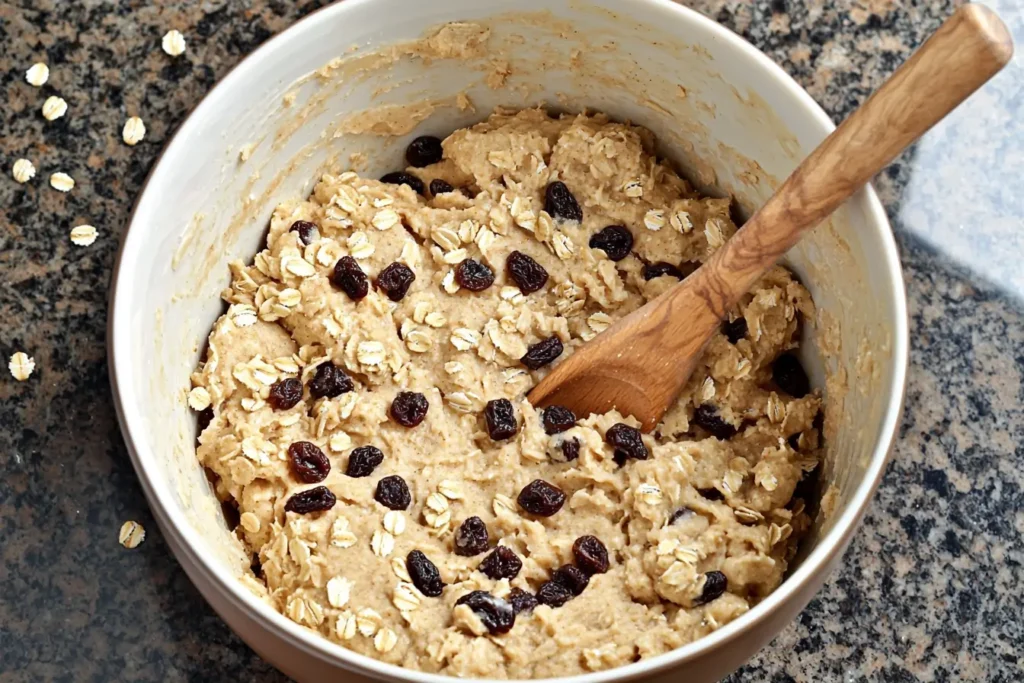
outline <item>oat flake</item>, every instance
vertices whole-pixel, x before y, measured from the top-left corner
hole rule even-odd
[[[89,225],[82,225],[74,227],[70,232],[70,239],[75,245],[84,247],[93,244],[97,238],[98,233],[96,227]]]
[[[123,127],[122,134],[122,138],[125,143],[130,146],[134,146],[142,140],[146,133],[146,128],[141,118],[137,116],[133,116],[126,121]]]
[[[44,103],[42,107],[42,113],[45,119],[49,121],[54,121],[64,116],[68,108],[67,102],[63,98],[56,96],[50,96]]]
[[[40,62],[32,65],[26,72],[26,80],[31,86],[40,87],[48,81],[49,75],[49,67],[45,64]]]
[[[121,527],[119,533],[119,543],[127,549],[134,549],[145,540],[145,531],[142,525],[134,521],[126,521]]]
[[[75,182],[72,177],[65,173],[61,172],[57,172],[50,176],[50,186],[61,192],[68,192],[74,188]]]
[[[349,601],[352,582],[342,577],[334,577],[327,582],[326,587],[329,603],[332,607],[341,608],[347,605]]]
[[[17,381],[24,381],[28,379],[32,373],[35,367],[35,363],[34,359],[23,352],[16,352],[10,358],[8,367],[11,374]]]
[[[200,411],[204,410],[211,405],[211,396],[205,387],[197,386],[190,391],[188,397],[188,404],[193,410]]]
[[[32,179],[36,174],[36,168],[29,159],[19,158],[15,162],[12,168],[12,174],[15,180],[19,183],[25,183]]]
[[[164,52],[171,56],[179,56],[186,51],[186,41],[182,33],[174,29],[167,32],[162,38],[161,45]]]

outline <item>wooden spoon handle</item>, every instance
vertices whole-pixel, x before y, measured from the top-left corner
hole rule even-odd
[[[957,106],[1009,62],[1013,49],[1010,33],[994,12],[981,5],[969,4],[958,9],[916,53],[802,163],[771,198],[701,270],[709,305],[721,318],[780,257],[794,245],[805,231],[819,223],[913,142]]]

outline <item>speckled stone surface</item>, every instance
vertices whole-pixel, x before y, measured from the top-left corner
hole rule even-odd
[[[0,4],[0,168],[0,351],[5,359],[19,349],[35,357],[38,369],[26,383],[0,376],[0,681],[285,681],[235,637],[197,594],[156,531],[119,434],[108,388],[105,354],[106,291],[116,250],[134,198],[163,143],[214,82],[257,45],[322,3],[275,0],[206,0],[202,2],[123,0],[17,0]],[[796,622],[728,681],[1018,681],[1024,679],[1024,549],[1024,268],[1024,63],[1019,60],[879,178],[877,185],[898,235],[910,300],[912,347],[906,418],[893,462],[840,570]],[[948,0],[696,0],[694,6],[745,36],[795,76],[837,121],[847,114],[927,36],[956,5]],[[132,552],[117,545],[117,530],[125,519],[137,519],[150,531],[145,542]],[[142,144],[130,149],[119,139],[123,121],[137,113],[150,131]],[[185,56],[173,60],[159,50],[160,36],[173,26],[190,42]],[[49,124],[38,112],[48,94],[61,94],[69,103],[68,116]],[[87,249],[71,245],[67,232],[80,222],[96,225],[100,238]],[[39,59],[52,66],[50,82],[40,90],[25,84],[23,71]],[[1024,10],[1018,0],[1000,0],[998,6],[1024,44]],[[32,159],[40,174],[24,186],[9,175],[15,158]],[[45,179],[64,170],[79,183],[67,196],[50,189]]]

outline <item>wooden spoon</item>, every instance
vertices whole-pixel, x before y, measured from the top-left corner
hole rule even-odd
[[[708,341],[740,299],[806,231],[818,224],[901,152],[1007,64],[1013,52],[1010,34],[998,17],[983,5],[969,4],[959,8],[911,58],[809,156],[750,220],[696,272],[652,302],[629,314],[560,363],[527,396],[538,407],[556,404],[572,408],[577,414],[602,413],[614,408],[641,421],[644,432],[653,429],[687,382]]]

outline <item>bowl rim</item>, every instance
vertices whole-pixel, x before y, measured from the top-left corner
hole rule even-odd
[[[259,68],[260,62],[269,58],[278,44],[288,41],[318,20],[376,0],[346,0],[316,10],[270,38],[232,67],[200,100],[161,150],[139,192],[117,252],[109,290],[107,335],[108,371],[118,421],[129,455],[152,511],[181,565],[177,552],[185,552],[190,565],[235,608],[260,619],[268,631],[291,646],[326,663],[377,679],[401,679],[418,683],[450,683],[454,677],[397,666],[353,651],[297,624],[251,593],[236,577],[228,577],[196,549],[202,546],[202,541],[186,519],[170,512],[178,507],[169,501],[174,494],[168,487],[155,485],[133,437],[133,426],[126,410],[118,375],[132,370],[120,366],[117,349],[130,343],[119,321],[131,315],[118,300],[119,285],[133,229],[140,221],[139,210],[149,186],[169,155],[208,109],[215,92],[226,89],[243,71]],[[555,683],[604,683],[614,680],[630,680],[662,672],[724,646],[759,626],[784,603],[801,600],[801,591],[843,553],[878,486],[894,444],[903,411],[909,355],[909,329],[905,286],[896,243],[885,211],[871,184],[848,200],[860,204],[868,224],[874,226],[893,287],[895,327],[892,331],[893,376],[887,392],[891,400],[881,423],[878,439],[861,483],[821,541],[773,593],[738,618],[702,638],[662,654],[615,668],[573,676],[539,679]],[[829,117],[808,93],[773,60],[738,35],[703,14],[670,0],[634,0],[677,15],[680,21],[691,23],[761,70],[816,120],[824,136],[836,128]],[[813,595],[803,598],[803,608]],[[465,679],[479,682],[494,679]]]

